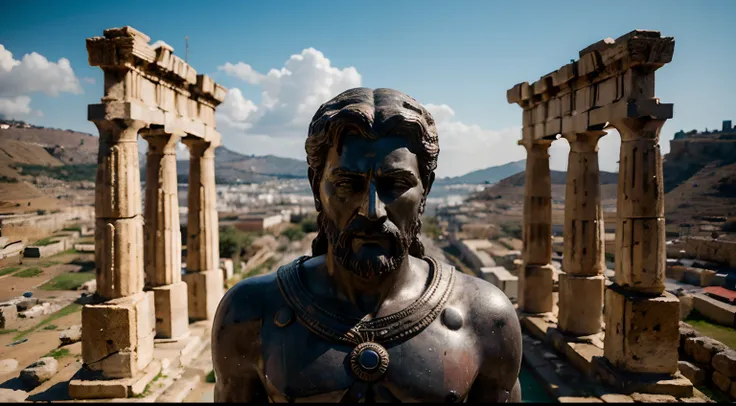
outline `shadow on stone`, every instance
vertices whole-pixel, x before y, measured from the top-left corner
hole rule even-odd
[[[69,396],[68,391],[69,381],[64,381],[56,384],[44,391],[31,396],[26,400],[31,401],[55,401],[72,400]]]
[[[6,381],[1,384],[0,383],[0,388],[2,389],[21,390],[26,391],[30,390],[21,380],[19,377],[15,377]]]

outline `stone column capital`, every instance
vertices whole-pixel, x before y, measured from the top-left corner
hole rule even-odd
[[[570,152],[598,152],[598,141],[607,134],[605,131],[587,131],[580,133],[575,133],[563,134],[563,138],[567,140],[570,145]]]
[[[214,151],[219,145],[213,142],[208,141],[202,138],[188,136],[181,139],[182,142],[189,148],[190,152],[192,158],[214,158]]]
[[[554,140],[548,139],[542,139],[538,140],[522,140],[518,142],[518,144],[524,146],[528,154],[537,154],[546,153]]]
[[[144,129],[140,134],[148,143],[149,148],[148,151],[149,154],[163,154],[167,155],[171,154],[175,154],[175,147],[181,136],[178,134],[166,132],[164,129],[156,128],[158,129]]]
[[[638,118],[628,118],[615,121],[611,123],[620,134],[622,142],[638,140],[639,139],[648,139],[658,141],[661,129],[666,120],[662,119]]]
[[[148,124],[144,121],[140,120],[116,119],[111,120],[94,120],[93,122],[98,129],[101,139],[100,141],[105,143],[114,144],[124,142],[137,142],[138,132]]]

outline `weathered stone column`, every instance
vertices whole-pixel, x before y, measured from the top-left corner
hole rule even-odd
[[[184,336],[188,331],[187,285],[181,279],[181,236],[179,216],[178,192],[175,148],[180,136],[165,132],[161,129],[143,131],[142,135],[148,143],[146,178],[145,213],[145,261],[146,287],[151,289],[155,295],[156,329],[157,337],[166,338],[175,338]]]
[[[524,267],[520,275],[519,306],[524,312],[535,313],[552,312],[553,304],[553,269],[550,264],[552,251],[551,226],[551,185],[548,148],[553,141],[544,139],[536,141],[519,143],[527,148],[525,194],[523,218],[523,255]]]
[[[629,372],[658,373],[673,373],[677,371],[679,335],[679,301],[675,296],[664,291],[666,253],[662,159],[658,142],[659,132],[665,120],[643,119],[624,119],[613,123],[621,135],[621,149],[618,188],[617,223],[616,238],[617,242],[615,283],[608,288],[606,294],[606,332],[604,350],[605,358],[618,368]]]
[[[218,217],[216,207],[216,191],[214,161],[214,150],[219,145],[199,138],[187,137],[182,140],[190,149],[190,160],[187,237],[187,271],[184,277],[189,293],[189,318],[193,320],[210,320],[214,317],[217,306],[223,294],[223,276],[219,266],[219,240]]]
[[[559,276],[558,327],[562,332],[572,335],[588,335],[597,333],[601,330],[602,312],[604,293],[604,278],[603,273],[605,269],[604,246],[604,229],[602,211],[600,203],[600,178],[598,159],[598,139],[606,134],[603,130],[564,135],[570,145],[566,184],[563,271]]]
[[[100,132],[95,202],[96,222],[95,238],[96,242],[95,257],[98,296],[108,301],[98,305],[85,305],[82,314],[82,351],[84,363],[88,369],[99,371],[107,378],[124,378],[133,377],[147,366],[152,359],[155,329],[153,292],[143,292],[144,278],[143,253],[143,224],[141,216],[140,182],[137,140],[138,131],[146,124],[141,120],[94,120]]]

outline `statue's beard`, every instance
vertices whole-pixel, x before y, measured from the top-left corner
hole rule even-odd
[[[369,279],[392,272],[399,267],[408,254],[410,245],[419,230],[415,231],[416,225],[407,233],[402,233],[396,225],[388,220],[380,222],[373,222],[361,216],[355,218],[340,232],[334,222],[322,214],[318,217],[320,228],[325,234],[332,249],[334,257],[338,264],[362,278]],[[364,246],[355,253],[353,249],[353,241],[357,232],[384,237],[387,242],[389,249],[381,248],[379,254],[375,251],[377,247],[368,248]]]

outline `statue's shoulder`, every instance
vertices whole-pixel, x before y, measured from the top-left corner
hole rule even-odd
[[[515,308],[504,292],[494,285],[482,278],[459,271],[454,266],[440,261],[435,261],[439,264],[448,269],[455,271],[455,280],[452,297],[452,301],[461,302],[464,308],[468,310],[470,314],[481,314],[491,316],[490,318],[480,318],[476,320],[481,323],[485,320],[492,322],[497,326],[504,325],[510,323],[518,323],[518,319]]]
[[[295,267],[299,259],[280,267],[278,271],[245,279],[239,282],[225,293],[218,307],[215,323],[226,325],[261,319],[273,309],[283,305],[284,301],[279,288],[278,279],[278,274]]]

